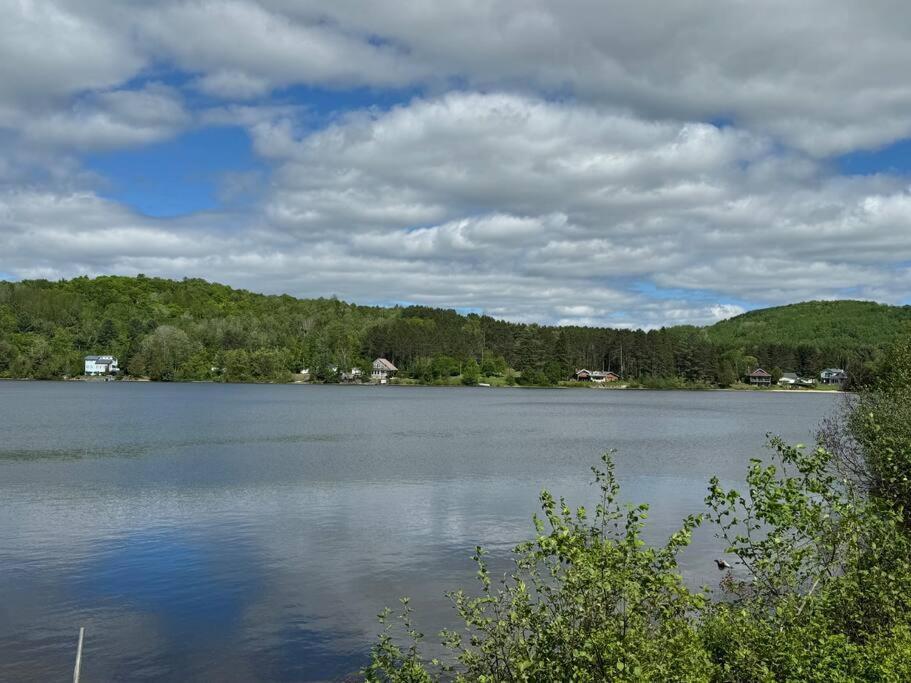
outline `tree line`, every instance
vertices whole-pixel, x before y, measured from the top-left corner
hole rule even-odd
[[[375,307],[352,305],[333,298],[309,299],[257,294],[197,279],[169,280],[141,276],[131,277],[110,276],[54,282],[39,280],[0,284],[0,377],[55,378],[80,375],[85,354],[116,355],[125,374],[161,380],[287,381],[304,368],[318,381],[337,381],[341,373],[356,367],[366,370],[374,357],[386,357],[401,369],[400,375],[421,382],[475,381],[496,376],[506,383],[550,385],[569,379],[576,369],[610,370],[642,386],[730,386],[756,367],[814,377],[824,367],[844,367],[857,384],[868,381],[885,344],[906,327],[906,307],[887,307],[867,312],[859,325],[865,334],[844,333],[853,321],[845,319],[843,306],[862,302],[813,302],[788,315],[784,308],[747,313],[748,320],[731,325],[738,319],[710,327],[677,326],[645,331],[575,326],[551,326],[509,322],[489,317],[421,306]],[[885,332],[877,337],[877,320]]]

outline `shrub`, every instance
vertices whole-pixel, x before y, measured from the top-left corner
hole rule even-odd
[[[536,538],[515,548],[515,569],[499,582],[491,578],[481,547],[475,550],[480,593],[474,597],[460,590],[449,595],[465,631],[444,631],[444,644],[453,657],[449,663],[425,664],[419,654],[420,634],[412,628],[407,604],[400,618],[412,642],[405,650],[397,645],[389,629],[372,652],[372,662],[365,672],[368,680],[430,681],[432,668],[439,676],[457,672],[460,680],[495,681],[518,680],[705,680],[714,668],[689,615],[704,605],[705,595],[688,591],[677,572],[676,554],[687,545],[700,517],[689,517],[663,548],[648,548],[640,538],[648,506],[622,507],[617,500],[619,489],[610,458],[605,455],[603,469],[593,468],[602,499],[591,515],[584,507],[574,511],[545,491],[541,496],[542,517],[535,517]],[[391,626],[388,612],[382,616],[385,624]]]

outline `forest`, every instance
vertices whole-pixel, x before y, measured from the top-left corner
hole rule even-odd
[[[198,279],[170,280],[137,275],[45,281],[0,282],[0,378],[56,379],[81,375],[84,355],[115,355],[125,376],[167,381],[284,382],[306,368],[314,381],[333,382],[352,367],[367,369],[374,357],[386,357],[398,366],[402,380],[424,383],[474,383],[486,377],[506,384],[553,385],[569,379],[576,368],[613,370],[628,384],[644,386],[726,387],[737,383],[754,367],[812,377],[825,367],[844,367],[855,384],[869,382],[886,346],[911,331],[911,308],[858,301],[809,302],[755,311],[707,327],[679,326],[642,330],[524,324],[423,306],[370,307],[346,303],[333,298],[300,299],[285,295],[262,295]]]

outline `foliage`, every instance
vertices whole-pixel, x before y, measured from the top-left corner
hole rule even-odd
[[[778,457],[775,465],[752,461],[747,477],[748,495],[724,489],[713,479],[708,498],[709,518],[747,576],[727,575],[724,586],[728,599],[711,605],[702,617],[701,630],[705,644],[718,666],[720,680],[904,680],[911,667],[911,642],[908,638],[911,603],[911,543],[893,509],[874,497],[861,496],[850,480],[840,478],[832,465],[832,454],[820,446],[809,453],[773,438]],[[884,661],[881,653],[895,647],[901,656]]]
[[[154,332],[148,335],[142,340],[138,351],[130,361],[130,366],[136,374],[146,375],[155,380],[170,380],[179,379],[183,367],[194,351],[194,346],[189,337],[183,330],[172,326],[165,325],[157,327]]]
[[[838,468],[866,491],[890,505],[904,517],[906,526],[911,527],[911,338],[906,338],[892,347],[885,356],[877,373],[878,379],[872,386],[846,402],[842,413],[825,424],[820,437],[835,454]]]
[[[482,361],[481,366],[481,371],[484,376],[503,376],[507,372],[508,368],[505,358],[499,355],[492,355],[488,354]]]
[[[363,361],[385,356],[401,369],[400,376],[426,383],[449,383],[472,358],[480,365],[481,376],[507,378],[507,382],[549,387],[569,379],[576,368],[612,370],[642,386],[710,387],[731,385],[750,368],[761,366],[812,376],[827,366],[846,367],[852,380],[868,381],[881,358],[883,345],[896,336],[910,317],[909,307],[890,307],[860,302],[817,302],[754,312],[705,328],[682,326],[646,331],[570,326],[556,327],[517,323],[420,306],[382,308],[350,305],[334,299],[299,300],[288,296],[265,296],[195,279],[178,281],[141,277],[109,277],[52,282],[39,280],[0,284],[0,377],[57,377],[81,374],[84,354],[115,354],[125,373],[175,379],[211,379],[225,381],[283,381],[305,367],[316,381],[333,382]],[[148,338],[163,326],[179,330],[189,338],[190,354],[183,353],[185,344],[159,345],[159,351],[177,350],[181,355],[172,359],[154,358]]]
[[[474,358],[470,358],[465,364],[462,373],[461,381],[463,385],[472,386],[476,385],[479,383],[481,371],[480,372],[480,367]]]
[[[176,281],[140,276],[134,278],[113,276],[54,282],[39,280],[0,284],[0,376],[53,378],[81,374],[84,354],[109,354],[117,356],[126,374],[151,376],[156,379],[212,379],[226,381],[287,381],[293,373],[307,367],[350,369],[363,361],[362,339],[371,326],[397,315],[397,310],[355,306],[332,299],[300,300],[287,296],[265,296],[195,279]]]
[[[791,346],[816,346],[821,338],[829,344],[851,348],[860,345],[876,346],[893,344],[911,330],[911,306],[890,306],[867,301],[842,300],[838,301],[814,301],[752,311],[715,324],[707,328],[709,336],[713,341],[725,343],[732,342],[748,345],[764,344],[773,341]]]

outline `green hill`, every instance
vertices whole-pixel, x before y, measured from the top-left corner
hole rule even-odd
[[[171,280],[145,277],[108,276],[57,281],[0,282],[0,377],[47,378],[81,375],[84,355],[115,355],[126,374],[167,380],[286,381],[305,367],[319,380],[332,381],[355,366],[367,371],[372,358],[387,357],[401,369],[400,376],[423,382],[452,382],[467,369],[469,377],[498,377],[500,381],[550,385],[567,379],[579,368],[613,370],[626,381],[652,386],[728,386],[756,365],[813,376],[826,366],[846,367],[852,378],[867,379],[884,347],[899,335],[911,331],[911,309],[857,301],[811,302],[750,312],[706,328],[680,326],[647,331],[570,326],[560,327],[513,323],[489,317],[421,306],[367,307],[329,299],[305,299],[257,294],[198,279]]]
[[[768,343],[782,343],[790,345],[840,345],[851,348],[862,346],[880,346],[890,343],[903,334],[911,334],[911,306],[891,306],[867,301],[840,300],[836,301],[812,301],[771,308],[755,310],[717,323],[707,328],[707,336],[716,343],[750,345]]]

